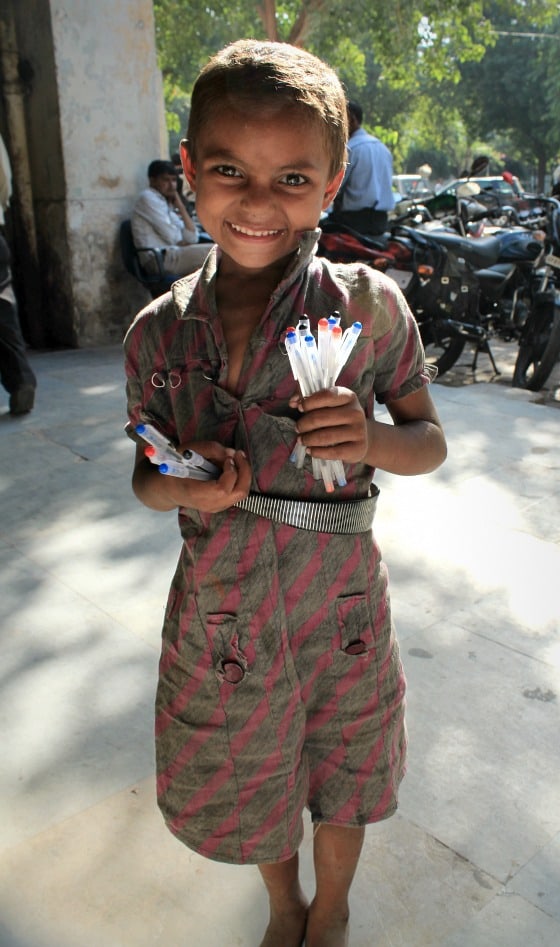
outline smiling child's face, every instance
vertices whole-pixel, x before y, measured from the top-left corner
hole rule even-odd
[[[255,111],[249,115],[229,109],[221,111],[201,129],[196,146],[196,163],[183,145],[182,150],[185,174],[196,196],[197,215],[206,230],[229,258],[240,267],[251,269],[266,268],[292,253],[297,247],[301,232],[316,228],[321,212],[333,201],[344,171],[331,178],[330,159],[319,123],[308,118],[297,108],[285,106],[279,110]]]

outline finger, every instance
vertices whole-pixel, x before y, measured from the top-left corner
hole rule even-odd
[[[293,409],[298,407],[301,411],[301,406],[303,398],[299,386],[290,398],[288,404]]]
[[[228,497],[228,504],[233,503],[247,495],[250,488],[252,477],[252,473],[250,465],[244,453],[240,451],[232,451],[230,456],[227,457],[224,463],[223,471],[216,484],[220,490],[224,492],[224,497]]]
[[[365,456],[368,446],[367,428],[361,419],[355,423],[325,426],[311,429],[307,433],[300,435],[300,440],[311,456],[319,458],[328,458],[344,460],[351,462],[357,462]]]
[[[319,429],[348,428],[363,429],[365,424],[365,417],[360,408],[359,412],[349,406],[340,406],[336,408],[321,408],[305,413],[297,420],[296,427],[298,434],[303,435]]]
[[[348,443],[323,448],[317,447],[309,448],[308,451],[310,457],[317,460],[331,460],[340,461],[353,464],[362,462],[365,456],[366,452],[364,448],[353,443]]]
[[[341,436],[342,440],[328,444],[316,444],[305,447],[310,456],[319,459],[329,459],[345,461],[351,463],[361,462],[366,455],[368,445],[366,440],[361,438],[357,439],[351,438],[345,439]]]
[[[235,456],[233,460],[237,475],[236,489],[246,496],[249,492],[252,480],[252,469],[246,454],[242,451],[236,451]]]
[[[337,425],[327,427],[323,426],[313,429],[301,435],[301,441],[307,447],[330,447],[349,443],[360,442],[364,440],[364,430],[351,425]]]
[[[311,411],[325,407],[330,407],[341,406],[353,402],[357,402],[357,398],[354,392],[349,389],[337,386],[326,389],[322,389],[299,400],[302,410],[306,412]]]

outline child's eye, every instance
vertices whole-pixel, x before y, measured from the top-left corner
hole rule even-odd
[[[280,183],[284,183],[292,187],[297,187],[302,185],[306,183],[308,179],[302,175],[296,172],[291,172],[283,176]]]
[[[240,176],[240,172],[233,166],[227,165],[219,165],[215,167],[215,171],[219,174],[225,177],[231,177]]]

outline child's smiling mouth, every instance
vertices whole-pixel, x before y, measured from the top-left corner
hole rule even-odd
[[[278,229],[255,229],[228,222],[229,226],[235,233],[239,233],[251,237],[260,238],[274,236],[284,233],[286,230]]]

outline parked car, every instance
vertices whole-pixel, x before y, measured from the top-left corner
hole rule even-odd
[[[525,198],[519,180],[511,175],[511,181],[506,180],[503,176],[487,176],[485,177],[472,177],[453,180],[439,191],[440,194],[456,197],[458,188],[463,185],[474,184],[479,186],[481,195],[487,194],[499,202],[502,206],[506,204],[514,206]]]
[[[429,186],[427,180],[419,174],[398,174],[392,176],[392,184],[395,194],[396,200],[422,200],[433,195],[433,191]]]
[[[436,196],[425,202],[428,209],[435,218],[451,212],[458,196],[462,198],[471,198],[474,202],[495,212],[503,207],[509,222],[516,222],[534,228],[544,226],[546,214],[539,196],[525,193],[518,178],[507,171],[500,176],[467,177],[454,180],[441,189]]]

